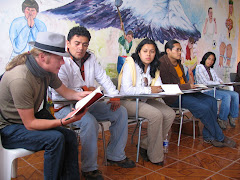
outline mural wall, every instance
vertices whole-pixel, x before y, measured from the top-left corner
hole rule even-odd
[[[187,73],[194,72],[196,65],[200,62],[202,57],[207,51],[211,51],[216,54],[217,60],[214,68],[220,77],[225,81],[229,81],[229,72],[235,72],[237,62],[240,14],[240,1],[236,0],[153,0],[146,1],[144,0],[53,0],[9,0],[1,2],[0,13],[0,24],[1,28],[0,45],[0,73],[4,72],[5,65],[16,55],[31,49],[26,42],[33,41],[36,37],[37,33],[41,31],[48,31],[60,33],[67,36],[69,29],[77,25],[82,25],[86,27],[90,30],[92,37],[90,44],[89,49],[95,53],[99,61],[111,77],[116,77],[125,57],[131,55],[142,38],[148,37],[155,40],[160,50],[164,51],[164,44],[171,39],[176,39],[181,43],[183,51],[182,54],[182,62]]]

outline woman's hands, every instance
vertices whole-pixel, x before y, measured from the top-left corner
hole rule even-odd
[[[163,91],[161,87],[162,86],[151,86],[151,93],[158,93]]]

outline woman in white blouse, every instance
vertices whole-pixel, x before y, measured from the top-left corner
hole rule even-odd
[[[229,123],[231,127],[235,127],[235,121],[238,117],[239,109],[239,96],[236,92],[223,89],[217,89],[216,92],[216,99],[221,99],[221,104],[219,112],[218,123],[222,129],[226,129],[228,124],[228,117],[229,119]],[[220,84],[224,82],[217,76],[217,75],[213,68],[216,61],[216,57],[214,53],[212,52],[208,52],[203,56],[202,60],[198,66],[197,64],[196,70],[196,74],[195,76],[197,85],[198,84],[203,84],[207,85],[216,84]],[[210,95],[211,96],[215,95],[213,90],[210,91],[207,91],[203,93]]]
[[[158,68],[159,64],[159,57],[160,53],[154,41],[149,39],[145,39],[140,42],[132,56],[127,58],[125,63],[122,68],[121,72],[119,76],[119,84],[120,94],[125,95],[158,93],[162,91],[161,86],[162,82],[159,73]],[[140,154],[144,160],[149,161],[149,160],[154,164],[163,166],[164,155],[163,148],[163,140],[168,133],[175,117],[175,112],[168,106],[161,102],[157,100],[151,99],[139,102],[139,116],[148,119],[148,130],[147,128],[148,136],[141,140],[140,149]],[[136,112],[136,101],[121,101],[122,105],[127,109],[129,116],[134,116]]]

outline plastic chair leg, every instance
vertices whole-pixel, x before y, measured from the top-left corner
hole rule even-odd
[[[17,171],[18,163],[18,159],[14,159],[12,162],[12,164],[11,168],[12,166],[11,171],[11,176],[12,178],[16,178],[17,176]]]

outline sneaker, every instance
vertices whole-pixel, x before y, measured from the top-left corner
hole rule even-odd
[[[224,146],[233,148],[236,147],[236,142],[229,138],[225,136],[224,140],[222,141]]]
[[[224,147],[224,146],[223,142],[218,141],[214,140],[204,140],[204,142],[212,145],[215,147]]]
[[[82,170],[82,174],[85,178],[85,180],[104,180],[103,175],[102,177],[102,172],[99,170],[93,170],[95,171],[83,172]]]
[[[147,154],[147,150],[143,148],[140,147],[139,152],[144,161],[147,161],[148,163],[149,159]]]
[[[229,123],[231,127],[235,127],[236,126],[235,122],[237,119],[238,118],[234,118],[230,116],[229,116]]]
[[[136,167],[136,166],[135,162],[126,157],[124,160],[118,161],[114,161],[107,159],[107,162],[111,165],[116,165],[123,168],[131,168]]]
[[[221,129],[225,130],[227,127],[227,121],[222,120],[218,118],[217,121]]]

